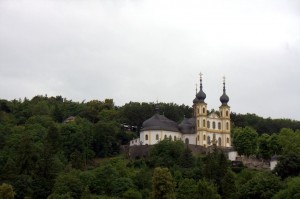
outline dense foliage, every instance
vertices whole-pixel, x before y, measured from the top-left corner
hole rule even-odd
[[[240,172],[233,171],[224,154],[217,151],[204,156],[196,156],[180,141],[173,142],[168,140],[163,140],[150,151],[149,156],[141,159],[130,160],[120,155],[120,147],[127,144],[133,138],[137,137],[143,121],[152,116],[155,111],[155,104],[131,102],[117,108],[110,98],[103,101],[94,100],[87,102],[74,102],[61,97],[36,96],[30,100],[0,100],[0,198],[27,198],[38,199],[47,198],[51,199],[68,198],[88,199],[95,198],[230,198],[285,198],[299,197],[299,192],[295,187],[299,186],[300,150],[300,122],[284,119],[273,120],[269,118],[265,119],[252,114],[242,115],[232,114],[233,127],[232,136],[234,145],[240,154],[249,156],[254,155],[260,158],[269,159],[274,155],[279,155],[279,163],[274,173],[251,171],[245,168]],[[192,117],[192,107],[181,105],[160,103],[160,112],[170,119],[179,122],[185,117]]]

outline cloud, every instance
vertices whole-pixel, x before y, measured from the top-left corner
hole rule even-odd
[[[300,68],[300,51],[299,2],[274,0],[244,2],[235,0],[227,1],[185,1],[179,0],[171,1],[145,0],[109,1],[31,0],[27,1],[5,0],[0,2],[0,86],[1,98],[11,99],[15,98],[32,97],[38,94],[59,95],[78,101],[96,99],[113,98],[118,106],[130,101],[160,101],[191,105],[195,94],[195,84],[199,81],[198,72],[204,73],[203,82],[209,108],[217,109],[220,104],[219,98],[222,93],[222,75],[227,76],[227,92],[230,98],[230,104],[233,112],[242,113],[250,112],[267,117],[300,119],[300,110],[298,103],[300,96],[298,91]]]

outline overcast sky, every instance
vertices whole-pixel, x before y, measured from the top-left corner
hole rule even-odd
[[[219,98],[222,94],[222,77],[226,75],[226,87],[232,112],[240,113],[255,113],[263,117],[300,119],[300,0],[294,0],[167,0],[7,0],[0,0],[0,98],[10,100],[44,94],[51,96],[61,95],[74,101],[113,98],[116,105],[120,106],[130,101],[147,102],[172,102],[191,106],[195,95],[195,84],[199,82],[199,72],[203,73],[203,86],[209,109],[218,109],[220,104]]]

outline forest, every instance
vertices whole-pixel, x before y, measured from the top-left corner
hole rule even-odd
[[[269,160],[276,155],[279,161],[274,171],[261,171],[248,169],[242,165],[232,166],[223,153],[217,150],[207,155],[201,154],[195,156],[183,142],[177,141],[163,140],[153,147],[148,156],[134,159],[130,159],[121,150],[122,145],[127,145],[131,139],[138,137],[143,121],[155,114],[155,103],[149,103],[129,102],[122,106],[115,106],[113,99],[74,102],[61,96],[51,97],[39,95],[30,99],[0,100],[0,199],[47,199],[115,199],[119,198],[132,199],[152,198],[157,199],[163,198],[216,199],[295,199],[300,197],[300,121],[285,119],[278,119],[264,118],[251,113],[243,114],[231,113],[233,145],[240,155],[255,157],[262,160]],[[193,107],[171,103],[159,103],[160,113],[173,120],[179,122],[185,117],[192,117]]]

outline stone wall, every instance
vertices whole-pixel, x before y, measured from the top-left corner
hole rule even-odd
[[[258,159],[252,156],[248,157],[244,156],[239,156],[235,159],[238,161],[242,161],[245,167],[252,169],[261,170],[270,170],[270,161],[267,161],[262,159]]]
[[[134,159],[148,156],[150,151],[155,145],[138,145],[134,146],[128,146],[128,147],[125,151],[125,147],[121,150],[126,153],[127,153],[128,157],[132,159]],[[213,152],[214,148],[213,146],[207,147],[205,147],[197,145],[193,145],[189,144],[190,145],[187,145],[194,155],[205,154],[207,154]],[[224,152],[227,155],[229,151],[230,151],[234,150],[232,148],[218,147],[217,146],[217,150]]]

